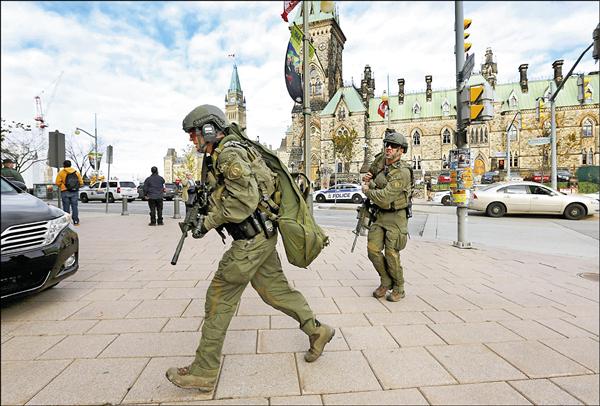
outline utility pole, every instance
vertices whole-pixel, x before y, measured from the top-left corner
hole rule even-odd
[[[558,94],[586,52],[596,44],[596,48],[599,48],[598,43],[600,36],[600,23],[594,31],[593,36],[594,42],[587,47],[582,53],[568,73],[560,83],[556,89],[549,98],[551,111],[551,185],[553,189],[557,189],[557,165],[556,128],[555,105],[555,100]],[[550,83],[553,89],[554,80]],[[595,59],[598,55],[594,55]]]
[[[465,86],[466,80],[463,80],[464,55],[464,28],[463,5],[461,0],[455,2],[455,46],[456,66],[457,114],[456,146],[458,150],[466,147],[466,128],[463,124],[462,117],[463,117],[462,110],[463,107],[459,95]],[[457,205],[457,241],[454,241],[453,245],[458,248],[471,248],[471,243],[467,241],[467,231],[468,213],[466,205]]]
[[[312,197],[311,161],[310,122],[311,111],[310,102],[310,88],[309,65],[309,7],[311,2],[304,0],[303,3],[303,79],[303,105],[304,127],[304,173],[308,181],[307,205],[311,213],[313,212]]]

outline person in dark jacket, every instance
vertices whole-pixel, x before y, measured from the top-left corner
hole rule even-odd
[[[144,182],[143,185],[144,196],[147,198],[150,211],[150,221],[149,226],[164,225],[162,213],[163,209],[163,196],[165,184],[164,178],[158,175],[158,168],[154,165],[151,169],[151,176],[147,177]]]

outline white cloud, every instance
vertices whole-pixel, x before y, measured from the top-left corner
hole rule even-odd
[[[77,126],[94,132],[94,113],[98,114],[98,133],[105,145],[112,144],[115,150],[115,163],[110,172],[122,177],[147,176],[152,165],[160,167],[167,148],[183,149],[189,141],[181,129],[182,118],[197,105],[207,102],[222,107],[231,76],[232,60],[226,56],[235,51],[241,85],[247,100],[248,134],[277,147],[290,123],[291,100],[287,94],[283,78],[283,59],[289,36],[288,25],[279,18],[281,2],[247,2],[87,3],[68,3],[3,2],[1,6],[1,105],[3,118],[32,124],[35,112],[34,97],[41,92],[44,104],[50,102],[55,80],[64,71],[47,116],[50,127],[70,134]],[[434,88],[453,88],[455,80],[454,35],[454,2],[338,2],[341,27],[347,38],[344,53],[344,80],[359,85],[364,66],[369,63],[375,75],[377,96],[386,88],[389,73],[391,94],[397,93],[397,78],[405,78],[407,92],[425,89],[425,75],[432,74]],[[464,2],[465,16],[474,19],[470,29],[477,70],[488,45],[497,57],[500,82],[518,80],[518,65],[528,62],[530,78],[552,75],[551,62],[564,58],[564,74],[591,41],[598,14],[598,2]],[[597,68],[588,54],[576,70],[588,72]],[[83,136],[82,143],[88,144],[91,138]]]

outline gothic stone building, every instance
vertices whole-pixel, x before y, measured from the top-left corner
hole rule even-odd
[[[184,179],[185,172],[191,171],[194,179],[200,179],[201,173],[201,163],[196,154],[192,154],[190,157],[178,156],[174,148],[169,148],[163,160],[164,166],[164,177],[166,182],[170,183],[174,182],[177,178]],[[225,114],[229,121],[238,123],[242,128],[246,128],[246,100],[242,91],[239,78],[236,64],[234,62],[230,84],[225,99]],[[186,163],[186,159],[190,159],[191,163]]]
[[[382,97],[375,97],[375,83],[370,66],[365,66],[360,86],[344,86],[342,80],[342,55],[346,38],[339,25],[339,17],[336,10],[329,13],[321,12],[319,1],[311,1],[310,5],[309,32],[318,56],[310,62],[311,118],[311,172],[313,181],[319,179],[323,186],[330,182],[330,174],[335,171],[342,172],[339,177],[358,181],[360,172],[366,171],[367,165],[382,148],[382,140],[386,127],[392,127],[409,138],[410,147],[404,159],[411,160],[418,177],[426,172],[439,173],[447,167],[450,150],[454,148],[454,134],[456,127],[456,89],[436,90],[432,88],[433,77],[425,75],[426,92],[404,93],[405,79],[397,79],[397,93],[389,95],[389,117],[383,118],[376,113]],[[551,90],[551,82],[558,84],[563,80],[561,59],[552,64],[554,73],[544,80],[528,80],[526,63],[519,66],[520,81],[515,83],[496,83],[497,65],[489,48],[480,72],[471,76],[468,84],[479,84],[486,80],[494,87],[494,117],[491,121],[468,127],[468,140],[476,178],[488,170],[506,170],[510,164],[512,172],[527,176],[530,172],[549,167],[549,145],[530,145],[529,140],[549,135],[550,105],[546,102]],[[583,165],[599,165],[599,77],[597,71],[587,75],[573,76],[568,79],[556,100],[557,141],[558,167],[573,170]],[[302,170],[304,130],[302,106],[295,104],[292,110],[292,122],[280,147],[279,156],[288,161],[290,169]],[[332,135],[357,132],[352,161],[342,163],[334,155]],[[292,22],[302,26],[302,8]],[[507,137],[510,137],[510,153],[507,160]]]

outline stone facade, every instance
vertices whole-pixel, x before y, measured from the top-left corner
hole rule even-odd
[[[425,74],[426,92],[408,94],[404,93],[405,79],[398,79],[398,94],[389,96],[389,112],[385,119],[376,114],[382,97],[375,97],[375,83],[370,66],[365,66],[360,88],[342,85],[342,55],[345,39],[336,13],[324,14],[317,9],[316,2],[311,2],[309,34],[316,47],[317,61],[311,61],[311,179],[322,181],[335,171],[342,172],[341,178],[358,179],[374,156],[382,150],[382,140],[386,127],[394,128],[409,138],[409,150],[403,159],[412,160],[416,176],[423,176],[427,171],[436,174],[447,168],[450,150],[454,148],[456,124],[456,93],[455,89],[437,90],[431,85],[435,78]],[[476,177],[490,170],[506,170],[510,161],[512,174],[526,176],[535,171],[550,170],[549,145],[531,146],[528,140],[549,135],[550,106],[547,100],[552,86],[556,86],[563,80],[561,60],[553,62],[553,79],[529,81],[527,77],[528,64],[521,64],[516,70],[521,73],[519,83],[497,83],[498,66],[492,51],[488,47],[480,72],[472,75],[469,84],[490,83],[494,89],[494,118],[490,121],[469,126],[467,135]],[[566,82],[556,101],[557,141],[558,167],[573,170],[582,165],[598,165],[600,161],[599,124],[599,84],[598,71],[579,77],[573,76]],[[290,169],[303,171],[304,120],[301,106],[296,103],[292,109],[290,129],[286,133],[279,154]],[[340,165],[334,155],[332,135],[343,130],[354,130],[358,136],[354,143],[354,153],[351,160]],[[359,107],[342,96],[355,92],[361,102]],[[506,159],[507,140],[511,133],[510,160]],[[302,26],[301,12],[294,23]]]

